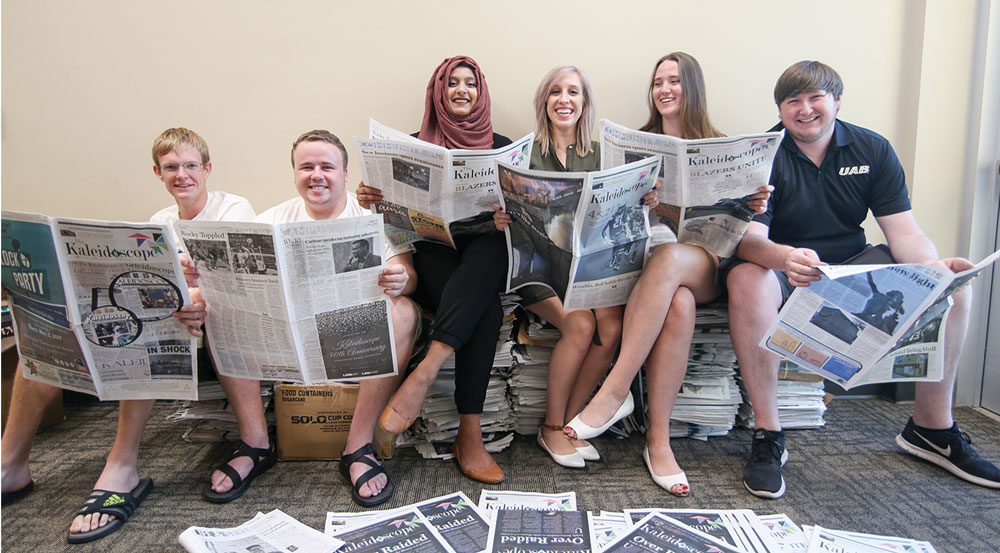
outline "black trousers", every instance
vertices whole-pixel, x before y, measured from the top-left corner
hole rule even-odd
[[[489,378],[494,360],[498,335],[503,316],[499,295],[506,283],[507,259],[505,238],[502,233],[494,231],[457,240],[458,250],[445,245],[426,242],[415,243],[414,264],[418,278],[417,290],[412,296],[423,308],[436,313],[430,339],[440,341],[454,348],[456,359],[456,382],[455,401],[459,414],[478,414],[482,412]]]

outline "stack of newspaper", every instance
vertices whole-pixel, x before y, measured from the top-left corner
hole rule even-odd
[[[671,416],[671,436],[705,439],[709,436],[724,436],[732,429],[739,406],[742,401],[735,379],[736,360],[728,329],[696,329],[690,349],[687,372]]]
[[[198,401],[178,401],[178,410],[167,416],[167,420],[175,422],[190,422],[189,426],[182,436],[185,441],[197,443],[237,442],[241,439],[238,425],[234,413],[218,380],[211,380],[198,383]],[[275,419],[271,406],[273,386],[271,382],[261,382],[261,394],[269,429],[273,430]]]
[[[823,418],[826,408],[826,395],[823,378],[788,361],[781,361],[779,368],[779,375],[777,396],[780,422],[783,428],[796,429],[817,428],[826,425]],[[748,398],[740,408],[739,416],[741,424],[749,428],[754,428],[754,414]],[[741,393],[746,394],[745,386],[740,378]]]
[[[520,435],[534,435],[544,421],[546,411],[546,395],[548,368],[552,347],[544,345],[518,344],[513,349],[514,363],[509,384],[510,402],[516,419],[515,430]]]

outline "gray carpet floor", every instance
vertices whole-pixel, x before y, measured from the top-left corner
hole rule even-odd
[[[529,438],[520,437],[496,458],[507,473],[507,481],[490,489],[548,492],[576,491],[580,510],[621,510],[625,508],[748,508],[760,514],[785,513],[800,524],[816,524],[835,529],[910,537],[931,541],[939,552],[1000,552],[1000,490],[985,489],[958,480],[934,466],[902,454],[893,441],[909,415],[909,407],[875,399],[838,399],[831,404],[824,429],[788,432],[789,460],[784,470],[789,492],[780,500],[759,500],[745,491],[739,479],[749,449],[750,431],[737,429],[727,437],[702,442],[688,439],[674,441],[675,451],[690,480],[693,495],[685,499],[674,498],[653,484],[641,460],[643,441],[639,436],[624,441],[603,437],[593,441],[605,459],[580,471],[556,466]],[[5,552],[36,551],[114,552],[181,551],[176,538],[188,525],[233,527],[252,517],[255,512],[278,508],[321,531],[327,511],[357,511],[335,462],[283,462],[257,480],[244,497],[224,506],[202,501],[200,493],[211,470],[232,448],[222,444],[189,444],[180,440],[186,425],[163,420],[175,408],[157,405],[146,431],[140,459],[140,474],[152,477],[157,486],[121,531],[94,543],[71,546],[64,541],[69,521],[102,469],[116,423],[116,409],[107,403],[68,406],[66,422],[39,434],[31,459],[37,489],[23,500],[2,509],[2,547]],[[477,501],[484,486],[462,476],[452,461],[424,461],[411,450],[403,450],[386,464],[397,489],[394,498],[384,507],[394,507],[458,490]],[[982,456],[1000,462],[1000,422],[968,408],[957,409],[956,418]]]

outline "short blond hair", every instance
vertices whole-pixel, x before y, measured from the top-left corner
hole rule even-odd
[[[169,128],[158,135],[154,141],[152,149],[152,157],[155,165],[159,167],[159,157],[175,150],[182,145],[186,145],[197,149],[202,159],[202,164],[210,162],[210,156],[207,144],[199,134],[187,128],[180,127],[176,128]]]

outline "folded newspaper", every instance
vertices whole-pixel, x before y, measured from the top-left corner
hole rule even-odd
[[[970,269],[956,274],[941,266],[909,264],[817,266],[823,276],[806,287],[796,287],[759,345],[848,389],[869,383],[915,381],[940,381],[943,375],[944,342],[947,318],[951,305],[951,294],[1000,258],[998,250]]]
[[[220,375],[261,380],[281,380],[311,384],[328,381],[357,380],[395,374],[396,368],[389,300],[378,285],[378,274],[386,265],[381,215],[330,220],[275,224],[255,223],[178,221],[174,227],[198,269],[200,290],[209,306],[206,324],[213,360]],[[367,262],[359,263],[353,247],[363,242]]]
[[[641,198],[653,188],[660,163],[659,157],[650,157],[620,167],[588,173],[568,173],[523,170],[498,161],[497,168],[503,197],[501,205],[514,221],[505,230],[509,253],[508,291],[530,284],[540,284],[549,287],[562,299],[567,310],[623,305],[645,265],[649,243],[648,208],[640,204]]]
[[[180,544],[190,553],[332,553],[339,550],[344,545],[344,541],[326,535],[300,522],[277,509],[265,514],[259,513],[251,520],[234,528],[219,528],[189,527],[179,537]]]
[[[607,120],[600,120],[602,168],[607,169],[652,156],[662,159],[658,192],[659,204],[655,210],[655,223],[667,225],[676,235],[679,242],[699,245],[721,257],[731,257],[754,213],[747,204],[750,195],[769,182],[772,163],[783,134],[779,132],[690,140],[630,129]]]
[[[450,150],[415,138],[385,126],[371,118],[369,139],[355,138],[361,157],[363,180],[367,185],[381,190],[384,200],[375,205],[375,211],[385,217],[386,233],[392,243],[398,247],[422,239],[455,246],[456,235],[494,231],[491,206],[499,200],[494,159],[525,169],[529,163],[534,134],[529,134],[509,145],[495,150]]]
[[[197,399],[196,344],[185,325],[171,315],[191,301],[172,237],[166,225],[150,223],[125,223],[56,218],[35,214],[6,211],[2,213],[2,283],[9,296],[18,350],[25,378],[96,396],[103,400],[154,399]]]

